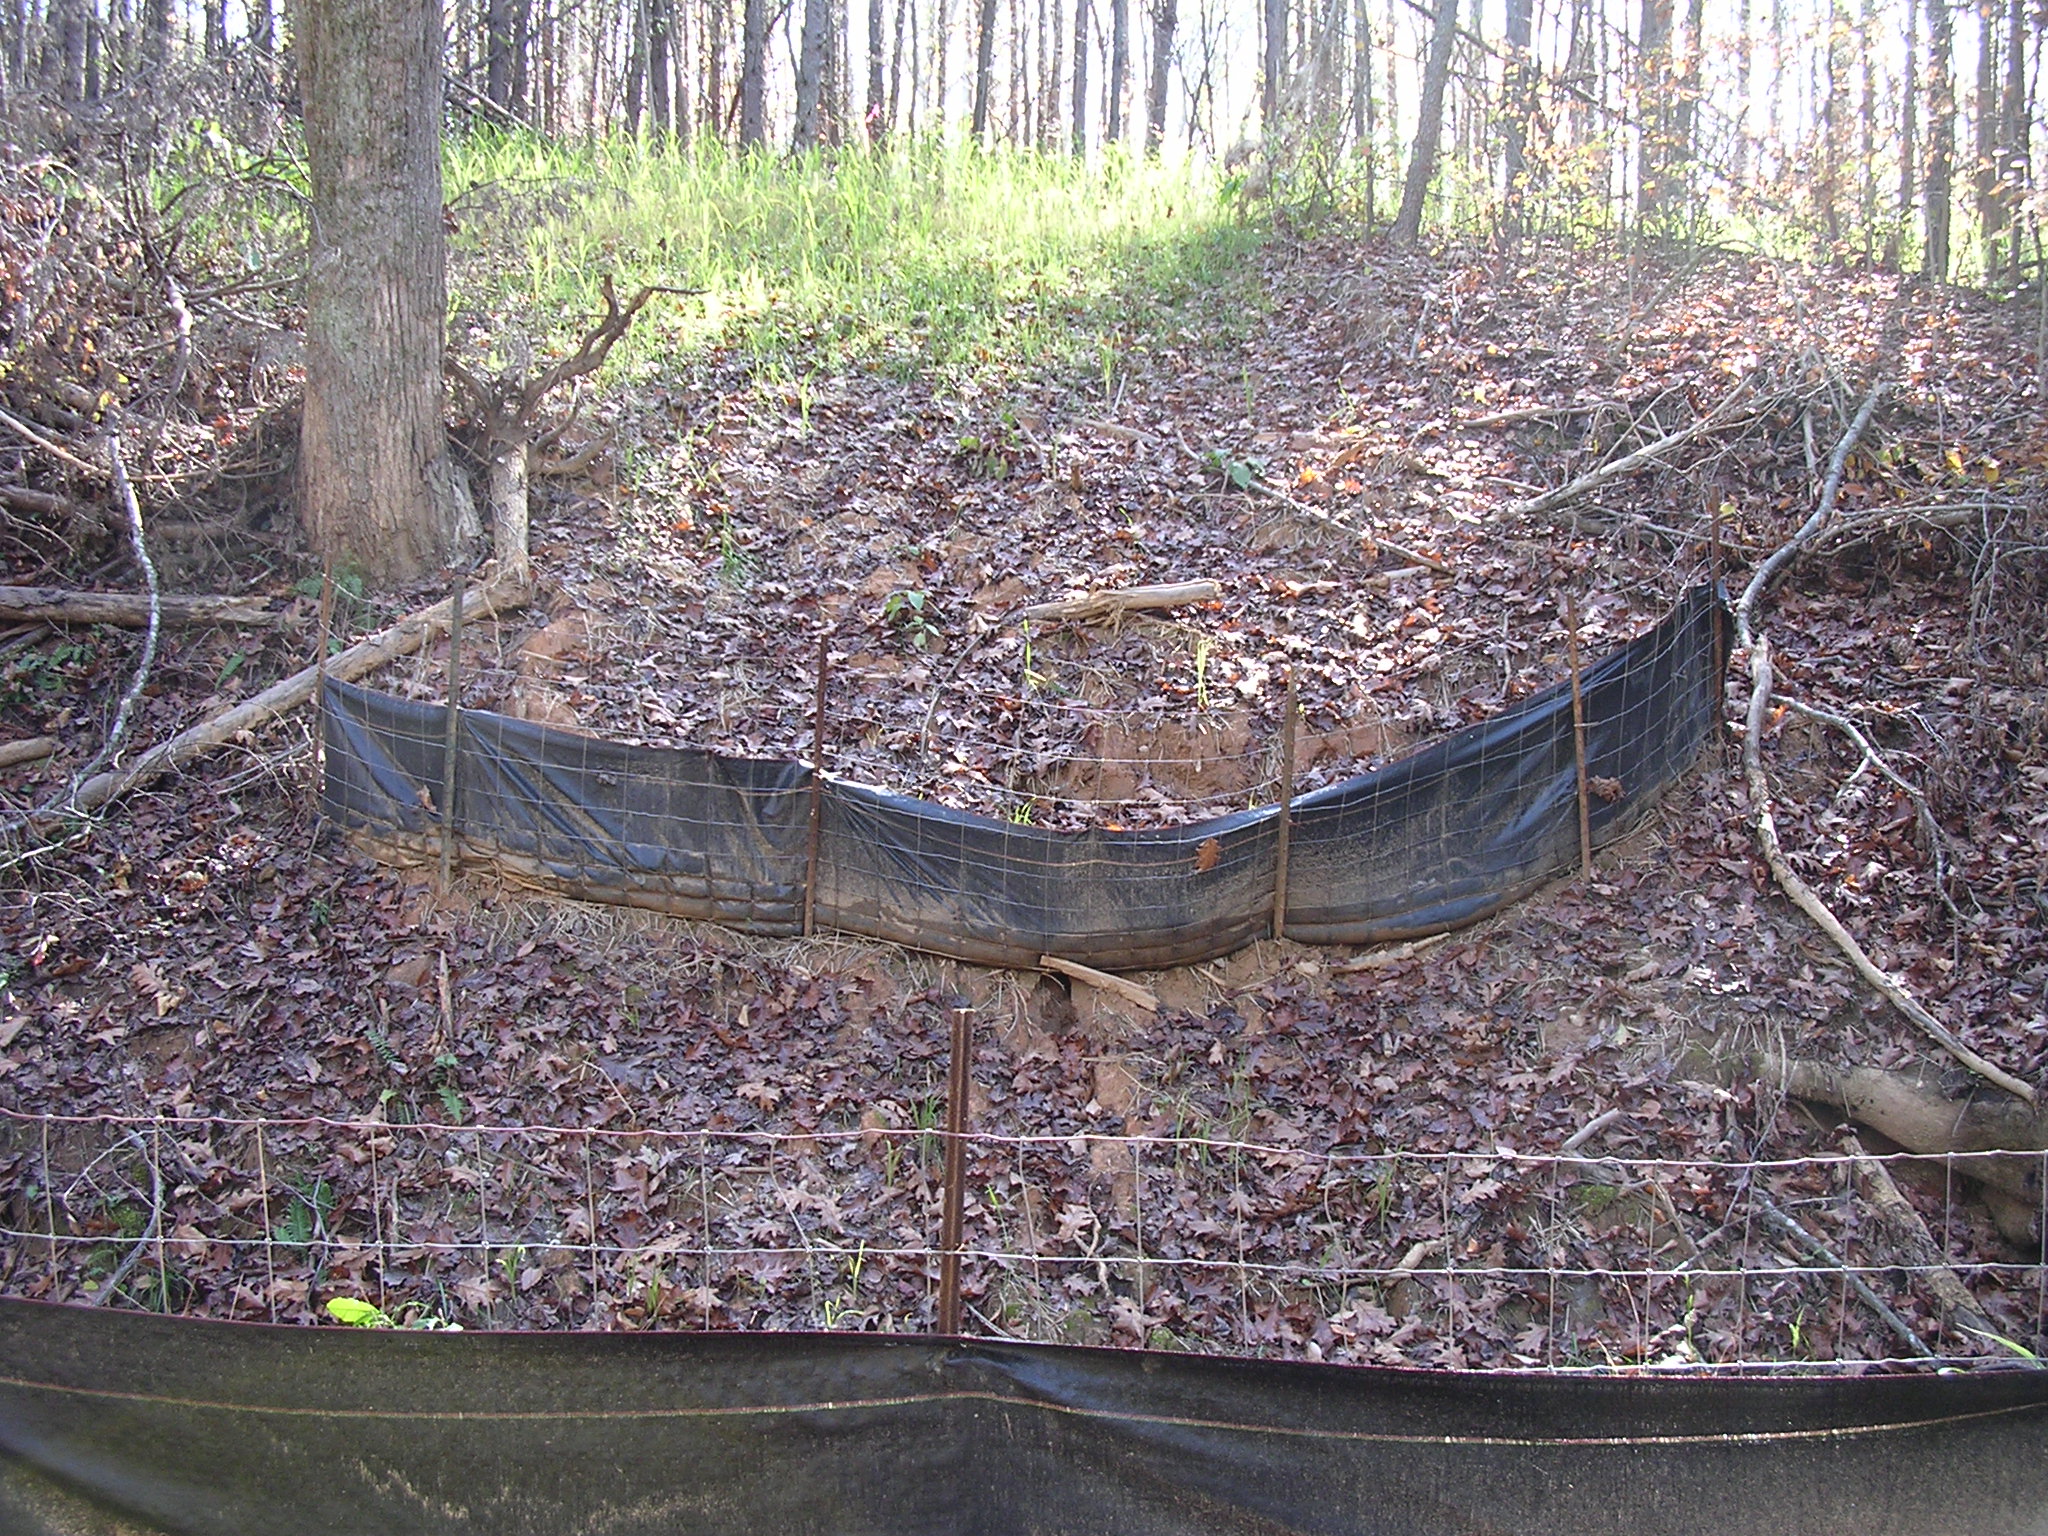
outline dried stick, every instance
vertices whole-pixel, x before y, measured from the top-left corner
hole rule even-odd
[[[1116,994],[1148,1012],[1157,1012],[1161,1006],[1156,993],[1140,984],[1082,963],[1051,955],[1040,957],[1040,966],[1102,990]]]
[[[1779,1207],[1762,1189],[1752,1186],[1750,1196],[1770,1226],[1797,1243],[1811,1256],[1841,1273],[1847,1284],[1872,1311],[1919,1356],[1934,1359],[1935,1353],[1899,1314],[1878,1296],[1861,1274],[1852,1269],[1824,1242],[1809,1232]]]
[[[260,599],[236,595],[194,595],[85,591],[54,587],[0,586],[0,623],[33,622],[39,623],[100,624],[131,628],[146,628],[154,615],[160,624],[278,626],[283,616],[269,609]]]
[[[1923,1218],[1902,1193],[1883,1162],[1871,1157],[1854,1134],[1843,1137],[1843,1146],[1866,1185],[1872,1208],[1906,1253],[1915,1271],[1923,1275],[1939,1304],[1961,1327],[1987,1335],[1996,1331],[1956,1272],[1948,1265]]]
[[[1847,459],[1869,422],[1884,386],[1873,386],[1834,452],[1819,503],[1798,532],[1759,567],[1745,590],[1736,611],[1739,640],[1750,647],[1752,688],[1745,730],[1743,765],[1762,851],[1780,887],[1842,951],[1860,975],[1906,1017],[1971,1071],[2031,1104],[2036,1096],[2033,1087],[1995,1066],[1967,1046],[1878,965],[1788,862],[1776,831],[1769,786],[1761,761],[1761,735],[1774,683],[1769,638],[1752,629],[1756,603],[1805,545],[1825,527],[1839,492]]]
[[[1620,478],[1709,433],[1754,416],[1762,407],[1760,403],[1739,414],[1732,408],[1749,394],[1746,382],[1727,395],[1713,410],[1696,422],[1617,459],[1610,460],[1565,485],[1510,505],[1503,510],[1507,516],[1535,516],[1544,514],[1581,497],[1615,479]]]
[[[1196,580],[1187,582],[1122,589],[1095,589],[1074,597],[1034,604],[1023,609],[1015,616],[1023,620],[1092,622],[1134,611],[1151,611],[1216,600],[1222,596],[1222,585],[1212,580]]]
[[[143,1158],[153,1180],[150,1217],[144,1232],[134,1240],[118,1265],[92,1299],[92,1305],[103,1306],[109,1302],[132,1271],[144,1250],[154,1242],[160,1229],[163,1213],[163,1188],[161,1170],[136,1132],[131,1128],[124,1132],[126,1138]]]

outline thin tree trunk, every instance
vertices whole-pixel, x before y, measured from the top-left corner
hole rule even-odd
[[[1104,136],[1106,144],[1122,142],[1125,134],[1124,107],[1128,89],[1130,56],[1129,0],[1110,0],[1112,26]]]
[[[767,0],[744,0],[740,97],[739,143],[743,147],[761,146],[765,141],[765,70],[768,22]]]
[[[1925,259],[1922,273],[1933,282],[1947,282],[1951,263],[1951,220],[1953,189],[1955,116],[1952,19],[1947,0],[1928,0],[1928,163],[1925,186]]]
[[[1900,126],[1900,174],[1897,212],[1887,241],[1886,264],[1896,269],[1901,261],[1900,245],[1903,233],[1911,224],[1916,195],[1917,117],[1920,87],[1918,56],[1918,0],[1907,0],[1902,71],[1902,92]]]
[[[1999,267],[1998,237],[2004,226],[2004,205],[1997,192],[1998,125],[1998,12],[1992,5],[1980,6],[1975,106],[1975,163],[1973,175],[1986,278],[1995,279]]]
[[[1090,0],[1075,0],[1074,59],[1071,125],[1072,154],[1077,158],[1085,158],[1087,151],[1086,118],[1088,83]]]
[[[1282,132],[1283,86],[1286,69],[1288,24],[1289,20],[1288,0],[1263,0],[1263,64],[1261,90],[1261,128],[1270,152],[1278,147]]]
[[[1151,68],[1147,102],[1146,153],[1156,155],[1161,151],[1166,125],[1169,73],[1177,19],[1177,0],[1152,0],[1153,23]]]
[[[1673,0],[1642,0],[1638,49],[1640,62],[1637,86],[1640,105],[1636,187],[1638,216],[1645,222],[1656,220],[1663,212],[1667,189],[1665,169],[1670,153],[1673,77],[1671,54],[1674,8]]]
[[[1435,172],[1442,126],[1444,100],[1456,31],[1458,0],[1437,0],[1431,42],[1419,101],[1417,133],[1406,174],[1402,201],[1389,237],[1398,245],[1413,246],[1419,239],[1425,202]]]
[[[829,25],[829,0],[804,0],[800,48],[795,84],[795,111],[791,150],[800,153],[816,147],[819,141],[820,109]]]
[[[2007,231],[2005,281],[2016,287],[2022,278],[2022,211],[2030,178],[2030,120],[2025,44],[2028,21],[2025,0],[2009,0],[2001,162],[1997,192],[2004,209],[2004,224]]]
[[[658,141],[670,135],[674,126],[670,65],[670,0],[646,0],[648,103],[652,134]]]
[[[885,60],[886,46],[883,0],[868,0],[867,57],[867,77],[864,119],[867,136],[871,143],[879,143],[887,132],[887,98],[885,94]]]
[[[646,63],[648,48],[648,7],[652,0],[630,0],[632,7],[630,47],[626,68],[624,92],[624,107],[627,131],[630,136],[638,136],[644,110]]]
[[[1533,0],[1508,0],[1505,24],[1506,59],[1503,70],[1503,112],[1502,135],[1505,148],[1503,168],[1502,233],[1509,245],[1519,243],[1523,236],[1523,226],[1526,132],[1532,107],[1533,77],[1529,56],[1533,23]]]
[[[1047,152],[1053,151],[1060,136],[1062,98],[1061,93],[1064,75],[1065,14],[1059,0],[1050,0],[1048,11],[1048,24],[1050,31],[1050,55],[1043,106],[1043,129],[1040,146]]]
[[[998,17],[996,0],[980,0],[978,11],[976,38],[976,56],[972,102],[972,134],[976,143],[985,145],[987,141],[994,40]]]

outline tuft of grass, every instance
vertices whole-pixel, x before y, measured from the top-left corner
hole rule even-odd
[[[567,344],[600,308],[597,282],[610,273],[622,290],[642,282],[698,291],[660,301],[612,355],[614,376],[684,352],[736,347],[767,377],[792,378],[841,367],[869,367],[900,377],[931,369],[968,375],[1079,365],[1091,373],[1160,318],[1171,328],[1232,322],[1231,288],[1263,233],[1232,216],[1206,173],[1114,158],[1091,168],[1064,156],[918,142],[792,157],[737,151],[715,141],[659,147],[626,140],[552,145],[521,135],[483,134],[450,143],[445,175],[456,232],[451,270],[456,340],[495,362]]]

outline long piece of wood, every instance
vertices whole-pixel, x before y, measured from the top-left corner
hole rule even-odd
[[[1113,617],[1131,611],[1161,610],[1220,599],[1222,586],[1211,579],[1185,582],[1124,589],[1097,589],[1075,597],[1036,604],[1020,610],[1017,617],[1024,620],[1063,620],[1087,622]]]
[[[150,617],[150,597],[145,593],[86,591],[52,587],[0,586],[0,623],[33,622],[72,624],[102,624],[132,628],[147,627]],[[164,624],[270,626],[281,624],[283,616],[258,599],[234,595],[163,595],[159,597],[160,619]]]
[[[282,680],[257,695],[158,744],[126,765],[99,774],[82,784],[67,810],[92,810],[169,771],[202,756],[240,734],[281,715],[310,698],[323,671],[317,662]],[[349,682],[419,648],[450,627],[451,601],[446,599],[411,614],[327,660],[324,674]],[[464,595],[463,620],[472,623],[526,603],[532,595],[532,586],[515,574],[500,574]]]

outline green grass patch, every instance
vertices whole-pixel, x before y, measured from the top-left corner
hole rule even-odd
[[[1091,168],[1064,156],[919,143],[794,157],[735,151],[717,142],[659,148],[628,141],[571,146],[490,134],[450,144],[446,187],[458,224],[451,274],[457,343],[502,364],[528,345],[544,353],[564,346],[599,311],[598,280],[611,273],[622,292],[644,282],[700,291],[658,301],[614,355],[613,370],[714,346],[739,347],[767,378],[793,379],[846,367],[979,374],[1066,367],[1111,377],[1117,354],[1157,330],[1230,328],[1242,314],[1238,283],[1264,231],[1236,216],[1205,173],[1115,159]]]

